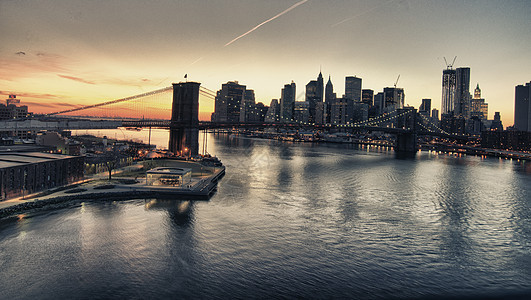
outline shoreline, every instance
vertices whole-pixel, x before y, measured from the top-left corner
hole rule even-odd
[[[114,184],[111,182],[100,181],[94,180],[83,183],[75,183],[68,186],[60,187],[48,194],[46,191],[27,196],[25,199],[14,199],[6,201],[11,203],[3,203],[4,207],[0,209],[0,219],[7,218],[19,214],[34,210],[45,209],[54,205],[73,204],[89,201],[93,202],[114,201],[120,201],[141,198],[156,198],[178,200],[208,201],[214,195],[217,190],[217,184],[221,178],[225,176],[225,167],[218,167],[212,175],[202,178],[191,188],[187,189],[183,188],[148,186],[138,182],[134,184]],[[121,178],[113,180],[121,181],[125,178]]]
[[[418,151],[434,151],[452,154],[458,153],[471,155],[482,156],[497,157],[509,159],[517,159],[527,161],[531,161],[531,153],[527,153],[514,151],[466,146],[433,145],[425,143],[425,144],[418,144]],[[241,134],[241,136],[248,138],[254,138],[266,140],[273,140],[282,142],[301,143],[324,144],[342,144],[353,145],[351,144],[374,146],[389,147],[394,149],[395,145],[381,142],[368,141],[357,139],[353,139],[349,141],[312,140],[297,139],[295,140],[284,139],[273,137],[267,137],[256,135],[251,135]],[[215,133],[218,134],[230,134],[228,133]],[[239,136],[239,134],[234,136]]]

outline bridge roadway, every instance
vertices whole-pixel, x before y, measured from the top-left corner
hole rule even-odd
[[[420,136],[433,136],[455,140],[467,141],[471,139],[471,136],[433,132],[425,130],[417,130],[414,132],[408,129],[388,127],[368,126],[363,125],[357,126],[352,126],[337,124],[318,124],[312,125],[292,123],[225,123],[201,121],[199,123],[199,130],[212,129],[221,129],[226,128],[230,129],[235,128],[273,128],[296,129],[306,129],[310,130],[315,129],[319,130],[339,128],[351,129],[355,131],[376,131],[394,134],[403,134],[414,133]],[[170,120],[143,120],[139,121],[123,121],[123,127],[148,127],[163,128],[178,127],[181,125],[174,122],[173,125]]]
[[[183,125],[169,120],[144,120],[94,119],[84,118],[82,119],[57,117],[53,118],[48,117],[46,118],[36,118],[20,120],[6,120],[0,121],[0,132],[29,131],[52,131],[75,130],[102,129],[115,129],[120,127],[153,128],[178,128]],[[311,125],[292,123],[225,123],[201,121],[198,124],[198,130],[212,129],[235,128],[272,128],[320,130],[339,128],[350,129],[354,131],[376,131],[394,134],[406,134],[413,133],[419,136],[433,136],[457,140],[469,140],[470,136],[446,134],[442,133],[418,130],[414,132],[408,129],[388,127],[368,126],[356,126],[321,124]]]

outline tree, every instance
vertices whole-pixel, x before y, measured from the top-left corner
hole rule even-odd
[[[109,177],[109,181],[111,181],[112,177],[112,171],[118,167],[119,165],[119,161],[122,155],[121,154],[117,147],[113,146],[113,147],[109,149],[104,152],[102,158],[108,172]]]

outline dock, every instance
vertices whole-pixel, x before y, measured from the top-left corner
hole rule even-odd
[[[145,180],[141,179],[124,178],[116,179],[111,182],[100,180],[94,180],[72,185],[68,187],[64,187],[55,192],[32,195],[25,198],[12,199],[0,202],[0,218],[7,217],[22,213],[29,210],[43,208],[52,205],[90,201],[116,201],[140,198],[162,198],[176,200],[209,200],[216,191],[218,182],[225,174],[225,166],[215,167],[215,171],[210,175],[199,178],[195,178],[189,185],[176,187],[170,186],[149,186],[145,184]]]

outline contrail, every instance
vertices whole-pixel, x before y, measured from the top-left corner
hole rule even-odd
[[[397,0],[391,0],[379,5],[378,5],[370,9],[356,15],[343,20],[339,22],[332,25],[331,26],[331,27],[335,27],[341,24],[349,21],[375,10],[375,9],[388,4]]]
[[[243,37],[254,31],[263,25],[283,15],[292,10],[298,6],[308,1],[309,0],[303,0],[293,5],[287,9],[278,14],[271,18],[259,24],[250,30],[232,40],[223,46],[225,47],[233,43]]]

